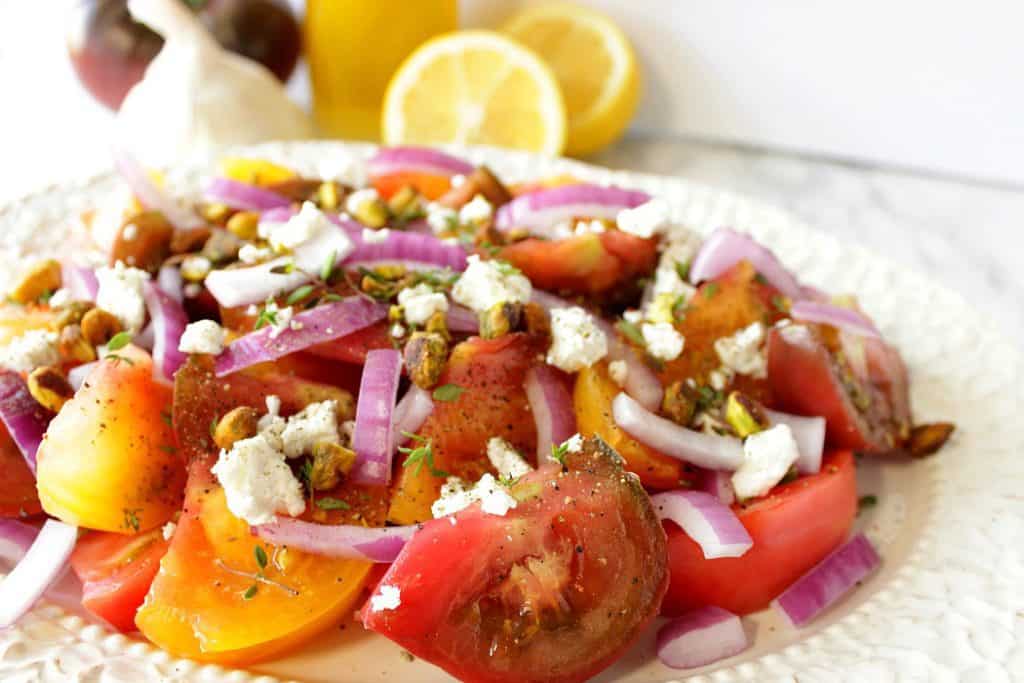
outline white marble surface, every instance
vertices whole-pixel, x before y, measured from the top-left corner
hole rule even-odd
[[[918,270],[961,294],[974,308],[993,318],[1019,348],[1024,342],[1024,191],[884,169],[692,141],[636,137],[622,141],[593,160],[597,163],[625,169],[678,176],[763,199],[784,208],[816,228],[864,246],[901,265]]]

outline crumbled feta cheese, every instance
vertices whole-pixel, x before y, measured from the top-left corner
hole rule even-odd
[[[644,323],[641,327],[641,332],[648,351],[655,358],[666,361],[672,361],[680,355],[684,347],[685,339],[674,327],[671,323],[663,322],[656,323]]]
[[[125,226],[121,231],[121,238],[126,241],[133,241],[138,235],[138,227],[135,223],[131,223]]]
[[[450,232],[457,226],[458,218],[458,213],[453,209],[433,202],[427,205],[426,214],[427,223],[435,234],[441,234]]]
[[[262,262],[268,260],[273,256],[274,252],[269,247],[258,247],[252,243],[247,243],[241,246],[238,255],[239,260],[247,264],[253,264]]]
[[[582,451],[583,441],[581,434],[577,433],[565,441],[563,445],[566,447],[566,451],[570,453],[578,453]]]
[[[191,255],[184,258],[180,265],[180,270],[183,276],[194,281],[201,281],[209,274],[213,267],[211,260],[203,256],[195,255]]]
[[[345,207],[348,212],[353,215],[358,214],[360,207],[367,203],[376,201],[380,198],[378,192],[372,188],[365,188],[356,191],[349,195],[346,200]]]
[[[610,378],[620,387],[624,386],[628,377],[628,366],[624,360],[617,360],[609,363],[608,368]]]
[[[275,339],[283,332],[292,328],[292,318],[294,314],[294,309],[290,306],[279,308],[275,302],[271,301],[264,306],[264,312],[268,314],[270,323],[270,335],[271,339]]]
[[[196,283],[189,283],[184,286],[183,291],[185,298],[196,298],[201,294],[202,290],[202,286]]]
[[[320,178],[326,181],[334,181],[356,187],[361,187],[367,184],[367,175],[365,165],[362,160],[358,160],[346,155],[341,155],[333,154],[318,165],[317,171]]]
[[[212,471],[224,489],[227,505],[232,514],[252,525],[264,524],[273,522],[277,513],[284,513],[294,517],[306,510],[303,487],[286,462],[285,457],[262,433],[253,437],[236,441],[230,451],[221,450],[217,463],[213,466]]]
[[[458,477],[450,476],[441,487],[439,498],[431,505],[431,511],[434,518],[438,518],[453,514],[469,506],[475,501],[472,490],[465,481]]]
[[[487,442],[487,456],[493,466],[501,477],[519,478],[533,469],[522,455],[515,450],[505,439],[494,437]]]
[[[463,224],[472,224],[481,223],[491,218],[493,214],[493,206],[486,198],[478,194],[470,201],[463,205],[459,211],[459,221]]]
[[[285,455],[291,458],[310,452],[315,443],[321,441],[328,441],[336,444],[340,439],[338,431],[336,405],[335,400],[328,400],[309,404],[298,413],[289,417],[286,425],[281,434],[281,438]]]
[[[441,489],[441,495],[431,506],[432,515],[436,518],[454,514],[478,501],[481,501],[481,509],[484,513],[503,516],[511,509],[516,508],[517,502],[491,474],[485,473],[471,489],[463,480],[457,477],[449,477]]]
[[[178,350],[183,353],[190,353],[219,355],[224,349],[225,341],[225,331],[217,322],[210,320],[202,320],[188,324],[180,338]]]
[[[64,306],[74,300],[69,289],[63,288],[59,288],[51,295],[48,302],[51,308],[59,308]]]
[[[575,235],[596,234],[604,233],[607,229],[605,224],[602,220],[594,219],[596,220],[584,221],[578,221],[573,231]]]
[[[616,219],[617,225],[620,230],[642,238],[649,238],[666,230],[670,224],[670,206],[664,199],[654,198],[632,209],[624,209],[619,212]]]
[[[555,240],[564,239],[570,237],[574,234],[574,226],[572,220],[563,220],[556,223],[551,229],[551,238]]]
[[[96,300],[96,306],[114,315],[126,330],[134,334],[141,330],[146,317],[146,309],[143,294],[143,285],[151,278],[147,272],[136,268],[126,266],[119,260],[113,267],[101,267],[95,271],[99,285]]]
[[[798,458],[798,447],[790,427],[784,424],[777,424],[769,429],[753,434],[746,438],[743,448],[744,454],[743,462],[733,475],[731,480],[737,496],[740,500],[764,495],[782,480]]]
[[[608,346],[606,335],[598,326],[593,316],[581,307],[571,307],[551,310],[551,326],[552,344],[547,354],[547,362],[567,372],[576,372],[592,365],[606,355]]]
[[[643,320],[643,314],[641,311],[634,309],[628,309],[623,314],[623,319],[628,323],[635,325],[639,325]]]
[[[449,306],[446,296],[442,293],[436,292],[425,282],[412,287],[407,287],[399,292],[397,300],[403,311],[405,319],[410,325],[423,325],[433,314],[447,312]]]
[[[499,516],[505,516],[508,511],[518,506],[515,498],[511,496],[507,489],[495,480],[493,476],[488,473],[483,475],[474,488],[477,497],[481,502],[481,509],[483,513]]]
[[[457,188],[463,185],[466,181],[466,177],[461,174],[456,174],[451,176],[449,181],[452,188]]]
[[[176,523],[172,521],[168,521],[162,528],[162,535],[165,540],[170,541],[175,532],[176,528]]]
[[[404,326],[397,322],[392,325],[390,329],[390,336],[395,339],[399,339],[405,336],[407,330]]]
[[[311,202],[305,201],[299,212],[283,223],[261,223],[259,229],[260,235],[269,241],[272,248],[278,252],[292,250],[299,246],[312,240],[320,233],[328,231],[335,232],[338,228]]]
[[[368,228],[363,228],[362,233],[362,239],[365,244],[378,244],[386,242],[390,234],[390,230],[385,228],[376,230]]]
[[[765,337],[765,326],[758,321],[728,337],[722,337],[715,341],[714,346],[716,352],[724,366],[737,373],[759,378],[766,378],[766,355],[762,348]]]
[[[723,391],[732,379],[733,373],[730,369],[724,367],[713,370],[709,373],[709,381],[712,388],[717,391]]]
[[[385,584],[381,584],[376,594],[371,597],[371,611],[374,612],[397,609],[401,605],[400,590],[398,587]]]
[[[655,323],[666,323],[671,324],[675,322],[676,306],[680,298],[671,294],[657,294],[649,303],[645,312],[645,317],[648,322]]]
[[[472,255],[468,258],[466,270],[452,288],[452,299],[480,314],[495,304],[504,302],[515,303],[525,303],[529,301],[532,293],[531,282],[518,270],[506,263],[492,260],[486,261],[481,260],[478,255]]]
[[[663,295],[668,295],[676,299],[682,297],[686,302],[696,293],[696,288],[688,283],[683,281],[674,265],[666,267],[662,266],[656,270],[652,293],[656,296]]]
[[[37,367],[55,365],[61,360],[58,349],[58,334],[50,331],[37,329],[28,331],[21,335],[10,340],[6,346],[0,348],[0,365],[16,372],[29,373]]]

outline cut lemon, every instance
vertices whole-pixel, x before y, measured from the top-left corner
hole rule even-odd
[[[581,155],[596,151],[618,138],[631,120],[639,100],[640,78],[637,61],[629,40],[620,28],[604,15],[576,5],[560,4],[542,4],[527,8],[508,21],[502,30],[540,55],[555,72],[566,104],[569,126],[566,150],[568,154]]]
[[[453,143],[484,144],[535,151],[554,155],[561,152],[566,138],[566,113],[556,78],[546,64],[530,50],[501,34],[485,31],[461,31],[440,36],[425,43],[408,57],[391,79],[384,98],[382,119],[383,141],[388,145]]]

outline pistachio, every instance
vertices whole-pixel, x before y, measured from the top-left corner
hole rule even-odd
[[[114,335],[123,330],[120,321],[112,314],[102,309],[94,308],[83,315],[81,322],[81,332],[86,341],[94,347],[105,345]]]
[[[528,229],[524,228],[514,228],[504,235],[505,242],[509,244],[522,241],[530,237],[530,233]]]
[[[209,238],[212,233],[212,229],[204,226],[185,230],[176,229],[171,237],[170,248],[171,253],[176,254],[184,254],[199,251]]]
[[[407,222],[423,215],[422,208],[420,204],[420,196],[416,189],[410,185],[406,185],[397,191],[388,201],[388,207],[393,216],[401,223]]]
[[[520,326],[523,316],[524,307],[521,303],[500,302],[490,307],[479,316],[480,336],[485,339],[494,339],[513,332]]]
[[[738,391],[734,391],[729,394],[726,402],[725,419],[741,439],[767,428],[770,423],[759,403],[748,396]]]
[[[200,214],[207,221],[221,225],[231,216],[231,209],[227,205],[220,203],[212,203],[204,205],[200,208]]]
[[[382,278],[390,280],[398,280],[406,276],[408,272],[407,268],[403,265],[399,264],[386,264],[378,266],[373,269],[374,274]]]
[[[42,407],[57,413],[74,394],[74,390],[64,375],[57,368],[46,366],[34,369],[28,376],[27,383],[30,394]]]
[[[445,312],[438,311],[431,315],[425,323],[425,330],[430,333],[440,334],[447,342],[451,342],[451,335],[447,323],[447,316]]]
[[[374,229],[383,227],[387,224],[389,217],[389,213],[387,205],[381,199],[370,199],[368,198],[359,203],[352,212],[353,217],[364,225]]]
[[[245,240],[253,240],[257,238],[258,232],[259,214],[255,212],[245,211],[239,211],[230,217],[225,226],[227,230],[240,239]]]
[[[38,300],[45,295],[59,289],[62,283],[61,266],[57,260],[48,259],[34,263],[10,293],[11,299],[22,304],[27,304]]]
[[[205,257],[214,263],[220,263],[235,260],[241,247],[242,243],[234,234],[222,229],[216,229],[211,232],[209,237],[202,248],[201,255]]]
[[[320,209],[327,211],[335,211],[342,205],[342,201],[345,193],[343,186],[339,183],[335,181],[325,181],[318,186],[315,195],[314,200]]]
[[[203,256],[190,255],[183,259],[180,266],[180,272],[183,278],[189,282],[202,282],[212,270],[212,265],[211,260]]]
[[[58,352],[62,360],[69,362],[86,363],[96,360],[96,350],[84,337],[79,323],[65,325],[61,330],[58,341]]]
[[[61,330],[70,325],[78,325],[81,321],[83,316],[94,307],[94,303],[87,301],[79,301],[71,301],[61,307],[52,325],[53,330]]]
[[[293,177],[288,179],[267,185],[266,189],[299,203],[309,200],[314,200],[316,193],[323,181],[317,179],[297,177]]]
[[[679,425],[688,426],[695,416],[699,396],[695,388],[683,381],[676,381],[668,385],[664,392],[662,400],[662,411],[664,415]]]
[[[215,428],[213,438],[216,445],[221,449],[230,450],[235,442],[241,440],[255,436],[258,432],[259,415],[255,409],[247,406],[240,406],[231,410],[220,419]]]
[[[544,338],[550,337],[551,333],[550,316],[546,309],[534,302],[529,302],[524,307],[524,311],[525,329],[528,334],[535,337]]]
[[[110,264],[112,265],[120,261],[127,265],[152,272],[158,269],[170,252],[170,245],[175,229],[160,212],[145,211],[134,215],[123,224],[116,237],[110,255]]]
[[[912,457],[924,457],[935,453],[943,446],[953,433],[955,426],[951,423],[941,422],[913,426],[909,435],[908,448]]]
[[[393,323],[402,321],[404,317],[404,311],[402,306],[398,305],[390,305],[388,312],[388,321]]]
[[[430,389],[435,385],[444,369],[448,353],[448,344],[442,335],[430,332],[414,332],[407,343],[404,350],[404,360],[411,380],[418,386],[425,389]]]
[[[351,471],[356,459],[356,454],[351,450],[333,442],[325,441],[318,441],[312,448],[313,461],[310,476],[310,483],[313,489],[319,491],[330,490],[337,486],[343,477]]]
[[[459,208],[480,194],[491,204],[496,208],[512,200],[512,195],[489,169],[483,165],[475,169],[465,180],[462,184],[450,190],[438,200],[440,204],[453,208]]]

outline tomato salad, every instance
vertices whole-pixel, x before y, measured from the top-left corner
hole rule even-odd
[[[852,296],[832,297],[801,283],[771,251],[742,232],[720,227],[704,240],[674,220],[670,204],[640,191],[586,184],[568,176],[508,185],[488,169],[431,149],[391,147],[333,177],[311,177],[265,160],[228,158],[200,200],[182,204],[125,154],[116,159],[132,198],[83,216],[107,263],[88,265],[47,260],[28,265],[0,312],[0,552],[13,569],[0,584],[0,628],[14,623],[55,586],[68,564],[82,583],[82,606],[115,630],[140,634],[173,655],[241,666],[278,656],[356,615],[363,626],[464,681],[582,681],[611,665],[658,617],[657,656],[670,668],[700,667],[748,647],[740,617],[773,605],[796,628],[816,617],[872,571],[880,560],[865,536],[850,533],[859,501],[854,469],[859,456],[920,457],[936,452],[954,429],[947,423],[913,424],[906,368]]]

